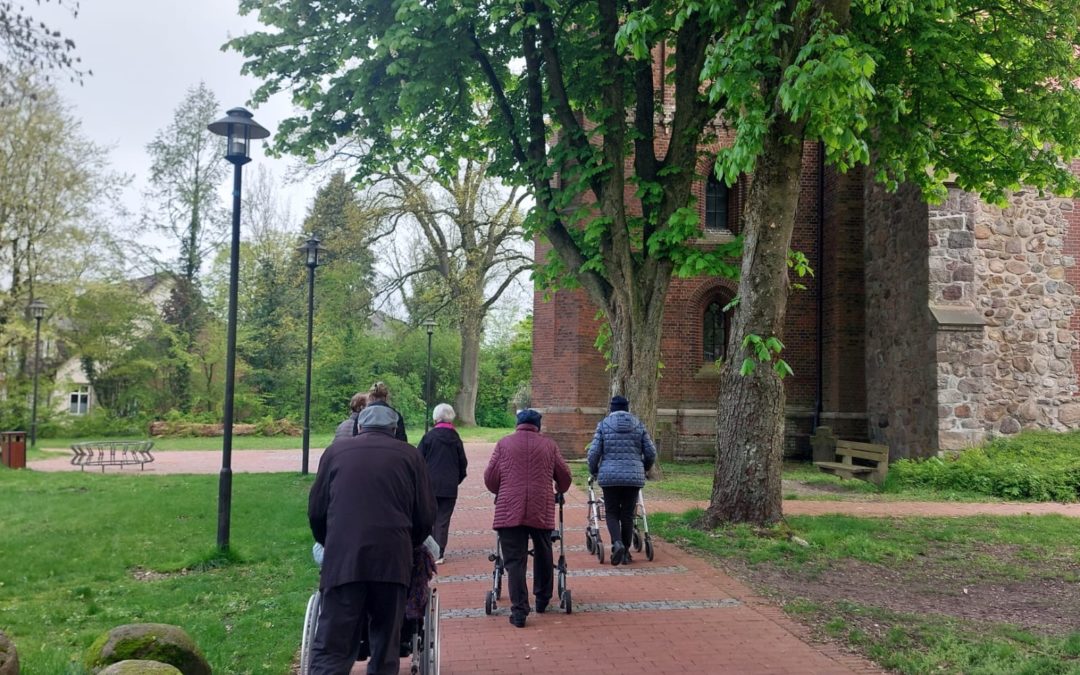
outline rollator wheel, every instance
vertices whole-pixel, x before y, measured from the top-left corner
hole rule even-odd
[[[587,532],[585,536],[586,540],[586,546],[587,550],[590,554],[594,553],[595,549],[592,535]]]
[[[643,546],[642,539],[640,532],[636,527],[633,532],[632,539],[632,546],[635,552],[640,552]]]
[[[652,561],[654,558],[654,550],[652,542],[650,537],[646,536],[644,544],[646,555],[647,561]]]
[[[597,537],[595,544],[595,553],[600,564],[603,564],[605,556],[604,547],[602,541]]]
[[[491,615],[496,606],[495,599],[496,601],[495,595],[493,591],[489,590],[486,595],[485,606],[485,612],[487,615]]]
[[[566,590],[566,583],[567,575],[565,571],[560,571],[558,574],[558,593],[561,597]]]
[[[502,570],[500,569],[496,577],[495,600],[501,600],[502,596]]]
[[[572,613],[572,607],[571,592],[568,588],[560,595],[561,599],[561,606],[564,610],[566,614]]]
[[[321,594],[317,591],[311,595],[307,605],[303,628],[299,671],[300,675],[307,675],[310,671],[311,652],[318,623],[318,618],[321,606]]]

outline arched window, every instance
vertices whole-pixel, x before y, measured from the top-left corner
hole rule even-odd
[[[711,173],[706,182],[705,189],[705,228],[712,231],[728,229],[728,196],[729,190],[726,184],[717,177],[715,173]]]
[[[724,311],[725,302],[717,297],[706,306],[703,317],[702,341],[703,347],[703,358],[706,363],[711,363],[726,357],[726,345],[729,329],[729,318],[728,313]]]

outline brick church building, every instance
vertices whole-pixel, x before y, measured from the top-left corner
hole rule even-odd
[[[855,170],[843,176],[821,166],[818,146],[805,146],[802,181],[792,248],[806,255],[816,275],[789,296],[783,355],[795,372],[786,381],[787,455],[809,455],[808,439],[816,425],[830,426],[837,437],[888,444],[893,457],[925,456],[938,450],[968,448],[990,437],[1035,428],[1062,430],[1080,428],[1080,294],[1080,210],[1078,201],[1017,191],[1004,211],[953,188],[944,204],[928,205],[911,189],[890,194]],[[714,361],[726,355],[729,317],[723,310],[736,293],[736,283],[722,278],[702,277],[673,280],[664,317],[657,437],[663,455],[681,457],[713,455],[719,380]],[[606,413],[610,393],[603,358],[593,345],[598,331],[596,311],[583,291],[558,291],[547,300],[540,290],[534,296],[533,406],[544,412],[544,428],[570,457],[582,455],[598,420]],[[730,188],[711,177],[696,184],[704,244],[725,241],[738,235],[747,186],[745,179]],[[536,243],[538,260],[549,254],[549,245]],[[701,174],[706,175],[711,162],[702,158]]]

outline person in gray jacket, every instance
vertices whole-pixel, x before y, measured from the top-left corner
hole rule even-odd
[[[595,477],[603,492],[606,525],[612,542],[611,563],[617,565],[631,562],[629,550],[632,542],[633,526],[639,490],[645,485],[645,474],[656,461],[656,448],[642,422],[629,412],[629,401],[622,396],[614,396],[610,402],[610,414],[598,423],[587,459],[591,476]]]
[[[350,401],[350,406],[351,414],[343,422],[338,425],[335,432],[334,441],[344,440],[358,435],[360,428],[357,420],[360,413],[366,406],[367,400],[367,393],[359,392],[352,397]]]

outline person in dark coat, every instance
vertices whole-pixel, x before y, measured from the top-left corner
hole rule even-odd
[[[587,457],[590,474],[595,477],[603,492],[606,523],[612,543],[611,564],[618,565],[631,562],[630,551],[638,495],[645,482],[645,473],[655,464],[656,452],[654,443],[640,420],[630,413],[628,400],[622,396],[614,396],[610,402],[610,414],[598,423]]]
[[[373,384],[368,393],[367,400],[367,406],[382,406],[388,408],[393,411],[397,418],[397,424],[395,434],[395,438],[403,442],[408,442],[403,417],[398,411],[389,406],[388,400],[389,392],[387,385],[380,381]]]
[[[458,494],[458,487],[467,475],[467,460],[461,438],[452,423],[455,417],[455,411],[449,404],[441,403],[434,407],[433,415],[434,427],[425,435],[417,446],[428,465],[428,470],[437,504],[437,512],[433,535],[442,552],[440,558],[435,562],[442,564],[446,556],[449,527]]]
[[[553,594],[553,566],[551,532],[555,526],[555,502],[552,484],[555,492],[565,493],[571,485],[571,473],[557,445],[552,439],[540,434],[541,415],[537,410],[527,409],[518,412],[516,432],[498,441],[484,474],[485,485],[496,497],[493,527],[498,533],[508,579],[508,588],[511,601],[510,623],[519,628],[524,627],[530,610],[526,573],[529,540],[533,543],[534,559],[533,580],[536,612],[544,613]]]
[[[350,401],[350,406],[351,414],[343,422],[339,424],[335,432],[334,441],[341,440],[355,436],[359,433],[358,417],[360,412],[366,407],[367,399],[367,393],[359,392],[352,397]]]
[[[415,550],[430,535],[436,510],[426,464],[417,449],[393,438],[398,415],[387,406],[368,406],[359,414],[359,435],[332,443],[320,459],[317,476],[309,494],[308,517],[314,539],[325,547],[320,583],[323,598],[316,635],[313,642],[311,672],[315,675],[343,675],[349,672],[358,655],[363,627],[366,620],[370,653],[368,675],[398,673],[400,636]]]

